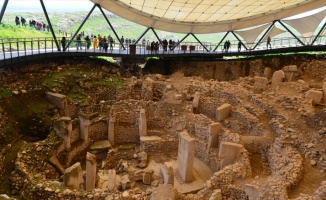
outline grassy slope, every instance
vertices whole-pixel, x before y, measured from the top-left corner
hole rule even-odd
[[[76,31],[88,13],[89,12],[84,12],[62,13],[55,12],[53,13],[49,13],[49,17],[54,28],[57,37],[61,37],[58,32],[59,26],[62,31],[63,30],[67,32],[69,36]],[[123,36],[126,38],[133,38],[137,39],[146,29],[146,27],[136,24],[132,22],[116,16],[113,16],[106,12],[109,20],[119,37]],[[109,35],[114,36],[114,34],[102,14],[98,10],[94,10],[94,11],[84,25],[80,31],[85,31],[86,34],[99,34],[107,36]],[[14,20],[13,20],[16,15],[20,16],[24,16],[26,20],[33,19],[46,22],[46,18],[42,12],[34,13],[13,13],[9,12],[4,14],[3,23],[14,26]],[[214,34],[196,34],[196,37],[202,42],[212,42],[214,43],[219,42],[225,33],[218,33]],[[157,30],[155,30],[158,35],[161,39],[170,39],[181,40],[186,34],[173,33]],[[149,30],[145,36],[145,40],[157,40],[153,32]],[[189,36],[183,41],[188,42],[196,42],[196,38]],[[235,39],[230,33],[227,39],[233,40]],[[23,34],[23,37],[31,37],[32,34]],[[68,23],[64,23],[66,19],[70,19]],[[0,32],[0,38],[2,38],[2,32]]]
[[[52,37],[51,33],[44,32],[38,31],[34,29],[27,27],[21,27],[13,25],[7,24],[1,24],[0,27],[0,38],[18,38],[43,37]]]

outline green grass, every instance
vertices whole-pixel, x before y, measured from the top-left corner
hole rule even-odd
[[[112,87],[116,87],[122,84],[123,83],[123,79],[119,78],[121,77],[114,76],[106,80],[102,80],[94,81],[90,82],[91,86],[99,86]]]
[[[3,98],[4,98],[8,97],[12,95],[12,92],[10,90],[3,86],[0,86],[0,99]]]

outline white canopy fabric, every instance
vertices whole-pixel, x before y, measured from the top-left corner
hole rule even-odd
[[[287,31],[278,28],[274,25],[270,31],[265,36],[262,40],[263,41],[267,41],[267,37],[270,36],[271,38],[278,35],[283,33]]]
[[[192,33],[196,34],[207,33],[224,32],[232,30],[236,30],[263,24],[305,12],[311,10],[326,6],[326,0],[258,0],[171,0],[89,0],[92,2],[98,4],[103,8],[119,16],[139,24],[161,30],[180,33]]]
[[[251,48],[251,47],[257,38],[266,28],[270,26],[270,24],[268,24],[252,29],[248,30],[234,31],[236,33],[240,35],[246,42],[249,48]]]
[[[299,33],[301,33],[303,37],[306,37],[306,42],[309,43],[313,34],[318,26],[325,17],[326,15],[326,10],[325,10],[312,15],[301,18],[289,20],[282,20],[282,21],[296,29]]]

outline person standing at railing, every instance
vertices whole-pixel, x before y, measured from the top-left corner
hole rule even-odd
[[[77,39],[76,37],[76,42],[77,50],[79,50],[79,47],[82,51],[81,40],[81,34],[78,34]]]
[[[65,52],[66,43],[66,39],[63,35],[61,42],[63,52],[64,50]]]
[[[91,44],[91,42],[89,37],[88,34],[85,38],[86,44],[86,48],[89,49]]]
[[[112,52],[113,48],[113,39],[110,35],[108,38],[110,45],[110,49]]]
[[[238,43],[238,52],[242,51],[241,50],[242,42],[240,40]]]
[[[93,41],[93,47],[94,49],[98,48],[98,41],[96,36],[94,34]]]
[[[105,39],[105,35],[102,39],[103,48],[105,52],[107,52],[108,46],[108,42],[106,38]],[[110,35],[108,39],[109,41],[110,39]],[[111,47],[111,43],[110,41],[110,45]]]
[[[124,37],[122,36],[120,40],[121,44],[121,49],[124,43]]]
[[[267,41],[267,50],[269,45],[270,49],[271,49],[271,40],[270,36],[268,36]]]

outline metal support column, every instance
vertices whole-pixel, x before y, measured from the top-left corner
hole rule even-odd
[[[292,32],[292,31],[287,28],[280,20],[277,20],[289,33],[293,36],[304,46],[306,45],[293,33]]]
[[[46,18],[48,24],[50,28],[51,32],[52,35],[58,50],[59,52],[60,50],[60,46],[58,42],[52,27],[52,25],[48,16],[47,11],[44,5],[43,0],[40,0],[41,5]]]
[[[103,11],[100,5],[98,4],[95,5],[100,9],[100,10],[107,22],[114,33],[119,42],[122,46],[123,49],[126,50],[124,46],[121,42],[120,39],[115,30],[111,24],[107,17]]]
[[[184,41],[182,40],[185,40],[190,34],[189,32],[185,37],[180,40],[173,48],[174,51],[175,47],[180,46],[178,45]]]
[[[326,21],[323,26],[317,34],[313,41],[312,41],[311,45],[315,44],[314,43],[320,35],[324,30],[326,26]]]
[[[2,20],[2,19],[5,11],[8,3],[9,1],[10,0],[5,0],[2,7],[0,14],[0,25]]]
[[[236,38],[237,40],[241,42],[240,38],[232,31],[230,31]],[[248,48],[244,45],[243,45],[246,50],[248,50]]]
[[[214,49],[213,52],[217,51],[216,50],[227,36],[230,32],[229,30],[224,36],[222,39]]]
[[[148,27],[141,35],[135,42],[134,44],[137,44],[141,39],[148,31],[149,29],[150,31],[150,27]]]
[[[66,50],[72,42],[73,40],[76,36],[80,30],[91,14],[97,5],[98,4],[94,4],[94,5],[86,17],[83,21],[82,23],[72,37],[66,46],[64,50]]]
[[[161,45],[162,45],[162,41],[161,40],[158,36],[155,30],[151,27],[149,28],[151,29],[158,40],[160,44]]]
[[[276,21],[273,21],[273,22],[265,32],[263,35],[256,44],[253,48],[254,51],[255,49],[264,38],[270,31],[271,29],[274,25]]]
[[[192,33],[190,33],[202,46],[208,53],[209,51],[206,47],[206,46],[202,44],[200,40]]]

